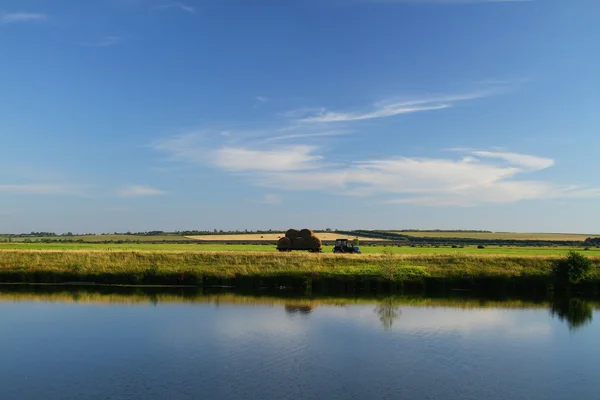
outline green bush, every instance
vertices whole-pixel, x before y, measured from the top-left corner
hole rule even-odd
[[[485,249],[485,246],[483,245],[478,245],[477,248],[480,249]]]
[[[397,280],[420,280],[429,277],[430,275],[424,268],[420,266],[404,265],[399,265],[394,278]]]
[[[553,268],[553,274],[556,279],[563,283],[568,283],[575,284],[585,279],[589,274],[592,268],[592,262],[590,259],[579,253],[571,251],[567,257],[556,262]]]

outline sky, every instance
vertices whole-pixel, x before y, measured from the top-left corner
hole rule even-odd
[[[600,3],[596,0],[187,0],[180,2],[156,0],[3,0],[0,9],[0,232],[113,232],[154,230],[271,229],[482,229],[495,231],[600,233],[600,111],[600,56]]]

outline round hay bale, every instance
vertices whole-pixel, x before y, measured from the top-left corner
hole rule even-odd
[[[322,247],[322,242],[317,236],[313,235],[306,239],[306,244],[309,249],[316,250],[320,250]]]
[[[303,249],[306,247],[306,243],[304,238],[300,237],[296,237],[292,242],[292,244],[293,248],[298,249]]]
[[[315,235],[314,234],[311,230],[307,229],[303,229],[299,232],[299,236],[307,240],[311,237]]]
[[[285,237],[289,238],[292,242],[299,236],[299,232],[297,230],[293,229],[290,229],[286,232]]]
[[[291,247],[291,240],[288,238],[287,237],[283,237],[278,240],[277,247],[279,249],[290,249]]]

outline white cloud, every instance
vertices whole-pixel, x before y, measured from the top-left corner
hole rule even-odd
[[[36,195],[56,195],[60,196],[79,195],[83,193],[81,186],[60,184],[0,184],[0,193],[13,194]]]
[[[233,142],[232,136],[239,136],[227,130],[227,135],[223,135],[223,131],[204,131],[175,136],[164,140],[155,141],[151,146],[155,149],[168,155],[168,160],[179,162],[217,167],[225,170],[241,172],[260,171],[291,171],[312,170],[323,166],[320,162],[323,157],[314,153],[316,147],[304,145],[274,146],[264,147],[264,138],[262,148],[242,146],[224,145],[215,146],[210,144],[215,140]],[[260,137],[262,133],[252,133],[251,135]]]
[[[323,158],[320,156],[312,154],[315,149],[310,146],[298,145],[272,149],[260,150],[242,148],[224,147],[219,149],[214,152],[213,164],[226,170],[239,171],[290,171],[314,169],[320,167],[319,161]]]
[[[334,136],[347,135],[353,132],[349,130],[331,130],[329,131],[324,131],[312,133],[300,133],[269,137],[263,140],[265,142],[269,142],[287,140],[305,138],[325,137]]]
[[[47,15],[42,13],[20,12],[4,12],[0,10],[0,24],[4,24],[26,22],[36,22],[48,19]]]
[[[137,197],[152,196],[161,195],[165,194],[165,192],[155,188],[149,186],[139,185],[131,185],[122,189],[118,192],[119,196],[126,197]]]
[[[254,98],[258,101],[263,103],[268,102],[269,99],[267,97],[261,96],[257,96]]]
[[[241,144],[213,146],[205,135],[189,134],[154,143],[154,148],[169,155],[169,160],[214,167],[239,174],[257,186],[280,190],[322,191],[340,195],[370,197],[385,203],[412,204],[432,206],[471,206],[483,204],[504,204],[537,199],[593,198],[600,197],[600,188],[571,185],[559,185],[552,182],[521,178],[526,175],[552,167],[556,162],[551,158],[505,151],[454,149],[458,154],[454,157],[440,158],[396,157],[348,162],[341,164],[336,160],[330,161],[320,154],[319,148],[313,145],[274,145],[277,140],[316,137],[335,133],[329,132],[299,133],[263,139],[250,146]],[[223,137],[212,131],[212,138]]]
[[[154,8],[157,9],[170,9],[175,8],[187,13],[196,13],[196,9],[193,7],[180,2],[176,2],[172,3],[155,6]]]
[[[482,204],[490,204],[513,203],[525,200],[571,198],[591,198],[600,197],[600,189],[575,186],[562,186],[550,182],[516,179],[522,174],[553,166],[553,159],[509,153],[511,157],[501,157],[502,161],[508,161],[509,165],[490,162],[489,157],[478,159],[472,156],[450,159],[412,158],[403,157],[390,159],[355,162],[345,167],[331,170],[321,169],[313,171],[273,171],[252,175],[252,182],[261,186],[286,190],[312,190],[325,191],[343,195],[385,198],[388,203],[413,204],[432,206],[472,206]]]
[[[391,105],[380,108],[375,108],[374,110],[367,112],[348,113],[334,112],[326,112],[313,116],[302,119],[298,122],[310,123],[315,122],[343,122],[354,121],[378,118],[387,117],[398,115],[425,111],[440,110],[451,106],[448,104],[428,105],[416,106],[409,106],[399,103],[400,104]]]
[[[502,159],[514,165],[534,171],[548,168],[554,165],[554,160],[552,159],[534,156],[515,153],[503,152],[477,151],[473,151],[473,155],[481,157],[494,158]]]
[[[485,91],[481,91],[456,95],[410,99],[395,99],[378,102],[373,105],[370,110],[347,112],[340,112],[328,111],[322,107],[317,113],[308,111],[302,113],[303,110],[292,110],[288,115],[304,116],[296,121],[300,123],[323,123],[346,122],[389,117],[399,115],[427,111],[432,111],[445,109],[450,107],[457,102],[481,98],[496,93],[490,89]]]

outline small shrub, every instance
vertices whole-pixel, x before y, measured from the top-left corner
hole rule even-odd
[[[483,245],[478,245],[477,248],[480,249],[485,249],[485,246]]]
[[[588,258],[576,252],[570,251],[567,257],[556,262],[553,268],[553,274],[556,279],[563,283],[568,283],[575,284],[585,279],[589,274],[592,268],[592,261]]]
[[[393,250],[386,247],[383,251],[382,255],[383,259],[383,262],[381,266],[381,273],[384,278],[389,279],[394,279],[396,272],[398,267],[394,258]]]
[[[420,280],[429,277],[430,275],[424,268],[420,266],[401,265],[397,268],[395,279],[400,280]]]
[[[454,248],[458,248],[458,246],[457,245],[453,245],[450,247]]]

